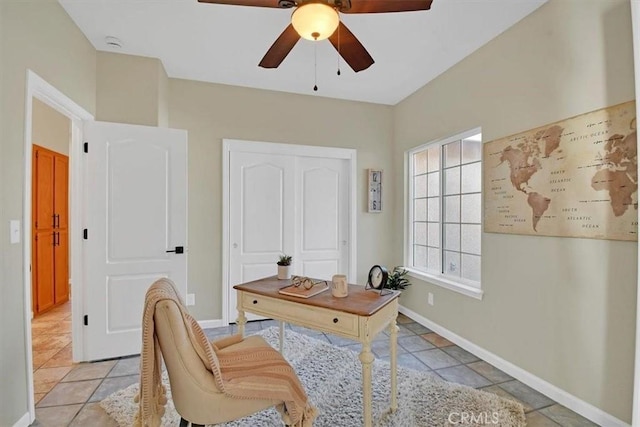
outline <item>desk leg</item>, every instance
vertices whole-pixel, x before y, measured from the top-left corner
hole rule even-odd
[[[284,339],[285,329],[285,325],[284,321],[279,321],[279,340],[280,352],[283,356],[284,354]]]
[[[397,315],[392,320],[389,327],[390,331],[390,358],[391,380],[391,411],[394,412],[398,409],[397,396],[397,340],[398,328],[396,322]]]
[[[238,317],[236,321],[236,323],[238,327],[238,332],[243,338],[244,336],[245,328],[246,322],[247,324],[247,319],[243,310],[238,309]]]
[[[362,350],[359,356],[362,366],[363,388],[364,422],[365,427],[372,427],[372,365],[374,358],[374,356],[371,350],[371,342],[367,336],[366,341],[362,342]]]

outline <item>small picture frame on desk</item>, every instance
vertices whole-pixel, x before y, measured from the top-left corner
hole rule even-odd
[[[383,171],[378,169],[368,169],[368,212],[373,213],[377,213],[382,212],[382,179]]]

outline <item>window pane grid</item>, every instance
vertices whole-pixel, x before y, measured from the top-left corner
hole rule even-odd
[[[461,251],[453,250],[448,250],[447,248],[446,252],[458,253],[460,254],[469,255],[480,256],[480,254],[472,252]]]
[[[448,222],[446,221],[442,223],[445,224],[453,224],[470,225],[480,225],[480,223],[476,222]]]
[[[415,244],[414,246],[418,247],[431,248],[436,249],[440,249],[440,248],[436,246],[419,244]],[[470,253],[469,254],[473,255],[477,255],[479,254]]]
[[[440,214],[438,231],[439,229],[439,243],[437,263],[434,267],[440,274],[444,274],[444,253],[443,249],[445,245],[445,235],[442,223],[446,217],[444,198],[445,193],[446,195],[445,169],[447,162],[445,157],[444,146],[440,145],[437,149],[439,154],[439,158],[443,160],[440,165],[438,172],[440,178],[439,181]]]
[[[413,267],[423,271],[437,271],[441,274],[457,279],[464,279],[479,284],[480,278],[481,200],[481,156],[482,146],[480,134],[470,138],[441,143],[412,153],[413,167],[410,183],[413,187],[413,212],[422,215],[420,218],[414,217],[411,239],[413,251]]]
[[[482,194],[479,192],[464,192],[460,193],[454,193],[448,194],[445,196],[460,196],[469,195]],[[413,198],[416,199],[420,199],[418,198]]]
[[[477,163],[481,163],[481,161],[479,161],[473,160],[475,161],[461,162],[461,163],[454,166],[446,166],[441,169],[444,170],[465,166]],[[413,175],[416,176],[418,175]]]

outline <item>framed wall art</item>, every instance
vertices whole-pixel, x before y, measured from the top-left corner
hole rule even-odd
[[[375,169],[368,169],[368,212],[382,212],[382,179],[383,171]]]

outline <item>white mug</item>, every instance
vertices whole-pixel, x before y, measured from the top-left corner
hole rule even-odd
[[[346,275],[337,274],[332,276],[332,296],[340,298],[348,296],[348,285]]]

